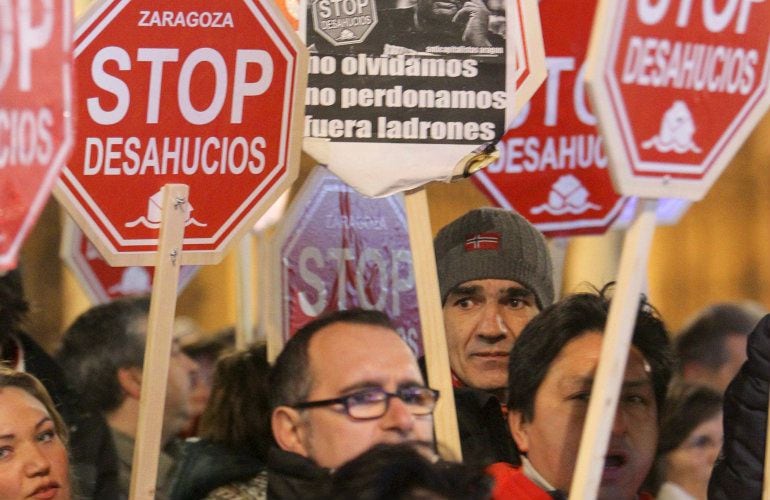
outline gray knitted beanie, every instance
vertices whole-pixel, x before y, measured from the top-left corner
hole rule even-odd
[[[518,213],[498,208],[481,208],[472,210],[441,229],[434,240],[434,246],[442,303],[446,301],[449,291],[456,286],[467,281],[486,279],[502,279],[515,281],[532,291],[541,310],[553,302],[554,296],[552,263],[545,239],[537,229]]]

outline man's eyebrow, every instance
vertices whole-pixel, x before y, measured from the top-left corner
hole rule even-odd
[[[594,376],[588,376],[584,377],[580,376],[575,376],[563,380],[563,384],[569,384],[573,386],[583,386],[592,387],[594,382]],[[622,383],[621,389],[632,389],[647,386],[652,386],[651,380],[647,379],[635,379],[633,380],[629,380]]]
[[[479,294],[481,290],[481,286],[477,285],[459,285],[454,287],[449,291],[448,295],[472,295]]]
[[[382,384],[375,381],[371,381],[365,380],[350,384],[344,387],[338,391],[341,395],[352,393],[358,391],[370,389],[382,389]]]
[[[634,380],[625,381],[622,385],[622,389],[633,389],[647,386],[652,387],[653,385],[651,379],[638,379]]]
[[[534,293],[530,290],[524,287],[518,286],[513,286],[505,289],[501,291],[500,295],[509,298],[525,298],[534,297]]]

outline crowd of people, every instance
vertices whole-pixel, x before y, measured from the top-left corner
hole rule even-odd
[[[167,383],[156,499],[540,499],[568,497],[612,297],[612,285],[555,299],[552,264],[544,237],[520,215],[503,209],[482,208],[471,211],[440,230],[434,245],[463,460],[452,460],[435,440],[433,412],[442,394],[427,384],[423,359],[417,359],[384,312],[356,308],[326,313],[297,330],[271,366],[264,343],[235,350],[231,331],[195,344],[174,338]],[[758,304],[724,303],[707,308],[673,337],[652,305],[640,296],[629,355],[603,467],[598,497],[607,500],[751,499],[761,497],[770,374],[770,318]],[[129,297],[91,307],[63,332],[61,347],[52,358],[21,328],[28,309],[17,270],[0,277],[0,439],[0,498],[128,499],[142,381],[149,298]]]

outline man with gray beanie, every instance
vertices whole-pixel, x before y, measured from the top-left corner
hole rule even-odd
[[[434,245],[450,363],[453,379],[464,462],[486,465],[497,460],[518,462],[514,445],[504,418],[508,372],[508,359],[513,343],[527,323],[554,300],[553,268],[544,236],[517,212],[496,208],[481,208],[472,210],[441,229],[434,240]]]

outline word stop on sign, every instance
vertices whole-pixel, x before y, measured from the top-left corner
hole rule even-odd
[[[118,70],[127,72],[133,70],[133,62],[149,63],[149,82],[138,88],[147,88],[147,96],[134,96],[141,102],[147,99],[146,124],[157,124],[161,102],[168,106],[164,94],[170,90],[163,85],[166,68],[171,67],[178,72],[178,83],[176,91],[177,106],[182,115],[190,124],[199,125],[208,124],[217,118],[222,111],[229,91],[232,97],[229,120],[233,125],[242,123],[245,98],[259,96],[269,89],[273,77],[274,63],[268,51],[256,49],[240,49],[236,51],[234,76],[230,87],[227,63],[221,53],[217,49],[205,47],[194,50],[180,63],[179,48],[138,48],[134,62],[127,51],[120,47],[110,46],[101,49],[94,57],[91,67],[91,77],[95,85],[113,95],[117,100],[113,108],[106,109],[99,97],[87,98],[88,113],[92,120],[101,125],[113,125],[124,119],[130,108],[132,100],[131,90],[125,81],[107,71],[107,66],[117,64]],[[214,74],[214,91],[210,102],[204,109],[196,109],[191,100],[191,81],[196,69],[202,66],[208,67]],[[259,77],[256,81],[246,81],[247,70],[252,63],[260,66]],[[107,101],[111,103],[116,100],[111,98]]]
[[[313,289],[317,298],[313,301],[306,292],[300,291],[297,296],[302,313],[310,317],[316,317],[328,308],[331,291],[327,289],[327,283],[337,282],[337,309],[347,309],[347,286],[348,281],[347,262],[355,263],[354,286],[356,293],[357,305],[370,309],[385,310],[390,295],[392,306],[390,311],[393,316],[401,314],[400,293],[414,289],[414,279],[411,273],[411,256],[409,251],[405,249],[390,250],[391,258],[387,259],[379,249],[365,247],[358,256],[353,248],[327,248],[325,257],[320,249],[314,246],[307,246],[301,250],[299,257],[299,277]],[[337,274],[334,280],[325,280],[323,276],[325,269]],[[378,283],[373,280],[373,273],[368,269],[376,269],[376,274],[379,278]],[[401,268],[406,268],[409,273],[405,276],[401,275]]]

